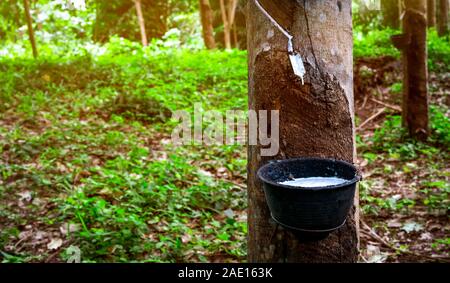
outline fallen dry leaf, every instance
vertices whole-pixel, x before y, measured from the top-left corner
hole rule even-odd
[[[62,239],[59,238],[55,238],[51,240],[50,243],[47,244],[47,248],[50,250],[55,250],[59,248],[59,246],[60,248],[63,242]]]

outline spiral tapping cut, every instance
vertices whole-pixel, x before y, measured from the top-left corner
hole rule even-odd
[[[301,55],[293,49],[293,36],[276,21],[264,8],[260,3],[259,0],[255,0],[255,3],[261,11],[272,23],[274,25],[279,29],[281,33],[287,37],[288,41],[287,50],[294,74],[300,78],[304,85],[304,77],[306,72]]]

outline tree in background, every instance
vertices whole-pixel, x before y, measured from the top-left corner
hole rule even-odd
[[[19,6],[19,1],[13,0],[9,0],[5,1],[0,1],[0,39],[9,39],[15,41],[18,39],[17,33],[17,29],[24,24],[23,14],[23,10],[21,6]]]
[[[32,48],[32,50],[34,58],[36,58],[38,57],[38,53],[34,35],[33,25],[32,16],[31,18],[30,8],[28,0],[24,0],[24,6],[26,19],[28,30],[29,38]]]
[[[403,18],[403,34],[393,37],[394,45],[402,51],[403,63],[403,92],[402,112],[403,124],[408,130],[411,136],[424,141],[429,136],[429,129],[428,124],[429,120],[428,105],[428,92],[427,47],[426,43],[427,33],[427,12],[426,10],[427,0],[410,0],[405,2],[405,10]]]
[[[224,38],[225,48],[230,50],[232,46],[231,41],[231,33],[235,18],[237,5],[238,4],[238,0],[220,0],[220,7],[222,18],[224,29]]]
[[[294,36],[294,49],[298,51],[303,58],[311,58],[303,61],[306,69],[305,84],[294,74],[287,52],[287,39],[258,8],[254,0],[249,0],[247,6],[247,21],[249,60],[249,109],[254,110],[280,110],[280,150],[278,156],[266,157],[260,155],[261,144],[256,146],[248,146],[248,194],[249,200],[248,223],[248,262],[356,262],[358,254],[357,205],[352,209],[344,226],[324,239],[316,242],[303,242],[293,233],[278,226],[272,221],[261,184],[257,176],[257,170],[271,159],[281,159],[306,156],[329,157],[353,162],[356,158],[354,133],[352,33],[351,0],[333,1],[316,1],[266,0],[260,2],[273,17]]]
[[[135,3],[129,0],[115,0],[107,1],[95,0],[96,10],[96,18],[93,35],[94,40],[100,42],[106,42],[110,36],[115,35],[129,39],[142,41],[141,29],[138,20],[136,20]],[[143,19],[145,19],[146,38],[160,38],[167,32],[168,28],[167,23],[170,12],[170,1],[162,0],[141,0],[142,11]]]
[[[371,6],[370,3],[377,3],[375,2],[370,2],[366,0],[355,0],[351,2],[357,13],[352,13],[353,23],[357,26],[361,26],[363,32],[366,33],[377,26],[383,18],[384,12],[376,8]],[[378,1],[382,9],[384,7],[379,0]]]
[[[399,5],[398,0],[381,0],[382,20],[383,25],[387,27],[390,27],[396,29],[400,27],[400,18]]]
[[[438,35],[442,37],[442,36],[446,36],[448,33],[448,20],[449,4],[449,0],[438,0],[439,5],[438,9],[437,22],[437,27]]]
[[[145,22],[142,11],[141,0],[133,0],[135,4],[137,16],[141,34],[142,45],[147,47],[148,43],[147,37],[146,33]]]
[[[230,35],[231,41],[231,45],[237,48],[241,47],[245,48],[247,44],[246,20],[245,9],[245,5],[246,1],[242,0],[238,0],[237,3],[233,24],[231,27],[231,31],[232,35]],[[215,31],[215,37],[216,45],[221,47],[226,48],[225,41],[225,29],[223,20],[221,7],[220,0],[210,0],[211,8],[213,12],[213,27]]]
[[[428,0],[427,3],[427,21],[428,27],[434,27],[436,24],[436,0]]]
[[[216,44],[214,36],[213,19],[213,13],[209,0],[199,0],[199,7],[202,26],[202,31],[205,44],[206,48],[211,49],[212,49],[216,48]]]

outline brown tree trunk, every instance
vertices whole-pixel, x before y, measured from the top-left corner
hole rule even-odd
[[[428,0],[427,3],[427,21],[428,27],[434,27],[436,24],[436,0]]]
[[[449,0],[439,0],[438,16],[437,23],[437,27],[438,35],[442,37],[442,36],[446,36],[448,33],[448,20],[449,4]]]
[[[398,0],[398,7],[399,15],[403,16],[404,14],[405,9],[405,5],[404,0]],[[400,18],[399,20],[399,24],[401,29],[403,29],[403,22]]]
[[[403,50],[403,60],[404,88],[402,113],[403,119],[403,124],[408,127],[410,135],[419,139],[424,140],[428,135],[428,104],[427,81],[428,77],[427,64],[427,48],[426,44],[427,32],[426,0],[410,0],[405,2],[406,6],[405,14],[403,20],[403,35],[405,43]]]
[[[383,21],[383,25],[389,27],[394,28],[396,29],[400,27],[400,16],[398,0],[381,0],[381,5]]]
[[[237,4],[237,0],[220,0],[220,5],[223,23],[224,25],[224,38],[225,48],[230,50],[232,46],[231,41],[231,32],[235,17],[236,10]]]
[[[267,10],[277,21],[288,29],[294,37],[294,49],[300,53],[303,59],[306,71],[304,86],[298,77],[294,75],[287,52],[287,39],[268,19],[257,7],[254,0],[249,0],[247,7],[247,21],[249,68],[249,110],[279,110],[280,122],[280,149],[277,156],[271,157],[260,156],[262,145],[248,146],[248,198],[249,203],[248,220],[249,231],[248,240],[248,262],[356,262],[358,254],[358,212],[357,197],[345,225],[322,240],[315,242],[305,242],[293,233],[276,225],[271,219],[262,186],[256,174],[258,169],[272,159],[280,159],[311,156],[334,158],[353,162],[355,158],[353,84],[351,0],[333,1],[314,1],[268,0],[260,1]]]
[[[214,38],[213,21],[213,13],[210,5],[209,0],[200,0],[200,13],[203,33],[203,37],[204,39],[205,45],[208,49],[212,49],[216,48],[216,43]]]
[[[149,45],[148,44],[147,36],[146,34],[145,21],[143,16],[141,4],[141,0],[134,0],[137,16],[140,29],[142,45],[145,46]]]
[[[224,1],[226,0],[220,0],[220,5],[223,23],[224,25],[224,40],[225,48],[227,49],[231,49],[231,38],[230,34],[231,28],[229,23],[228,20],[227,10]]]
[[[234,23],[232,27],[233,35],[233,39],[235,46],[235,47],[239,49],[240,48],[239,43],[239,41],[237,31],[237,27],[235,23]]]
[[[28,31],[30,41],[34,58],[37,58],[38,56],[38,52],[35,40],[33,27],[29,4],[28,0],[24,0],[24,6]]]

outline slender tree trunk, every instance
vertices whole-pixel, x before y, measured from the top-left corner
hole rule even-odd
[[[427,21],[428,27],[434,27],[436,24],[436,0],[428,0],[427,3]]]
[[[223,23],[224,23],[224,38],[225,48],[230,50],[232,46],[231,41],[231,35],[232,27],[234,23],[235,16],[237,5],[237,0],[220,0],[220,5]]]
[[[230,29],[234,24],[235,19],[237,4],[238,0],[229,0],[228,3],[227,9],[228,19],[229,17],[228,21],[230,25]]]
[[[389,27],[394,28],[396,29],[400,27],[400,18],[399,5],[397,0],[381,0],[381,5],[383,20],[383,25]]]
[[[145,21],[143,16],[141,4],[141,0],[134,0],[137,16],[140,28],[141,38],[142,44],[143,46],[147,46],[148,44],[147,36],[146,34]]]
[[[231,29],[230,24],[228,20],[227,10],[226,6],[224,2],[226,0],[220,0],[220,5],[223,23],[224,25],[224,40],[225,48],[227,49],[231,49],[231,37],[230,33]]]
[[[237,31],[237,27],[235,23],[234,23],[232,27],[233,35],[233,42],[234,40],[235,47],[239,49],[240,47]]]
[[[448,33],[448,20],[449,4],[449,0],[438,0],[439,4],[437,24],[438,35],[442,37],[442,36],[446,36]]]
[[[24,0],[24,6],[28,31],[30,41],[34,58],[37,58],[38,56],[38,52],[35,40],[34,32],[33,27],[32,19],[30,11],[30,8],[28,0]]]
[[[424,140],[428,135],[428,104],[427,81],[428,77],[427,64],[427,44],[426,46],[427,31],[426,0],[408,0],[406,4],[405,14],[403,18],[403,35],[405,43],[403,47],[403,69],[404,79],[403,110],[402,108],[403,124],[408,128],[410,135],[419,139]]]
[[[210,4],[209,0],[200,0],[200,13],[203,33],[203,37],[204,39],[205,45],[208,49],[212,49],[216,48],[216,43],[214,38],[213,21],[213,13]]]
[[[405,7],[404,0],[398,0],[398,7],[399,15],[404,15]],[[403,29],[403,21],[401,20],[399,20],[400,23],[399,24],[401,29]]]
[[[262,0],[263,7],[294,35],[294,49],[300,53],[303,59],[306,71],[304,86],[298,77],[294,75],[287,52],[287,40],[258,8],[253,0],[248,0],[247,11],[247,21],[249,68],[249,110],[280,110],[280,151],[276,157],[265,157],[260,155],[261,144],[248,147],[248,194],[249,200],[248,223],[249,227],[248,246],[248,262],[356,262],[358,254],[358,228],[357,197],[345,225],[322,240],[315,242],[304,242],[293,233],[274,224],[267,206],[262,186],[256,175],[257,170],[271,159],[280,159],[309,156],[335,158],[351,162],[355,161],[353,78],[351,0],[334,1],[292,0]]]
[[[229,0],[228,7],[228,13],[227,13],[229,18],[228,23],[229,21],[230,35],[230,43],[231,41],[231,34],[233,30],[235,31],[235,23],[236,7],[237,9],[238,0]],[[235,41],[235,47],[237,46]]]

